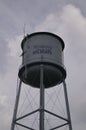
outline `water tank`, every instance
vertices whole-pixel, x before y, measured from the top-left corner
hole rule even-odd
[[[43,81],[45,88],[53,87],[54,86],[61,83],[66,77],[66,72],[65,68],[63,64],[63,57],[64,43],[62,39],[58,36],[52,33],[46,32],[37,32],[26,36],[22,41],[21,46],[23,52],[22,53],[22,64],[19,70],[19,74],[18,74],[20,78],[24,83],[29,85],[35,87],[39,88],[40,86],[40,66],[43,65],[44,80]]]

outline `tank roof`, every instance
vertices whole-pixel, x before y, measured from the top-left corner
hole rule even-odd
[[[61,41],[62,47],[62,51],[64,49],[65,45],[63,40],[62,39],[62,38],[55,34],[50,32],[34,32],[36,33],[27,34],[24,38],[21,43],[21,48],[23,49],[24,44],[27,39],[35,35],[41,34],[42,36],[42,34],[51,35],[55,37],[59,40]]]

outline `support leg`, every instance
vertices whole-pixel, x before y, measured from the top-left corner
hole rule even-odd
[[[14,110],[12,123],[11,126],[11,130],[14,130],[15,128],[15,122],[17,114],[18,106],[20,94],[21,89],[21,85],[22,81],[20,80],[18,89],[16,97],[15,106]]]
[[[67,116],[69,121],[69,130],[72,130],[72,126],[71,121],[70,112],[68,99],[67,93],[67,89],[65,81],[63,83],[64,91],[65,99],[67,112]]]
[[[40,122],[39,126],[40,124],[39,128],[40,130],[44,130],[44,90],[43,77],[43,65],[40,65]]]

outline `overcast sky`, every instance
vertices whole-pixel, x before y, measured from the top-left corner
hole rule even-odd
[[[86,128],[86,1],[84,0],[0,0],[0,130],[9,130],[10,128],[11,123],[14,104],[15,100],[16,90],[17,78],[18,68],[21,63],[21,58],[19,57],[21,54],[21,46],[20,48],[22,37],[23,39],[24,31],[24,24],[25,26],[25,34],[30,33],[38,31],[49,31],[58,35],[61,36],[65,43],[65,49],[64,54],[65,60],[65,64],[67,71],[67,80],[66,78],[69,99],[71,116],[72,120],[73,128],[73,130],[85,130]]]

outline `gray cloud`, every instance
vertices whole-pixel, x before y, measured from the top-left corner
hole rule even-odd
[[[9,57],[8,56],[10,50],[9,50],[7,41],[3,39],[0,37],[0,74],[4,75],[2,74],[6,73],[7,70]]]
[[[85,40],[86,34],[86,19],[82,14],[80,10],[72,5],[68,5],[63,9],[62,14],[60,11],[60,15],[57,13],[58,14],[54,14],[56,13],[48,15],[44,22],[37,27],[36,26],[36,30],[43,31],[50,31],[60,35],[61,36],[62,36],[65,42],[66,47],[65,52],[65,62],[67,69],[67,82],[69,95],[71,96],[70,101],[71,111],[73,123],[73,128],[76,129],[80,130],[82,128],[83,130],[83,126],[81,127],[78,123],[83,124],[85,120],[85,114],[84,116],[82,115],[86,112],[85,108],[83,112],[82,107],[83,105],[86,109],[86,105],[82,102],[86,102],[86,95],[84,91],[83,92],[83,87],[86,83],[85,78],[86,71],[85,69],[86,63],[85,59],[86,51],[86,38]],[[80,127],[79,129],[78,124]],[[81,103],[80,101],[81,99]],[[80,117],[81,115],[81,119]],[[77,126],[76,124],[77,123]]]
[[[76,0],[69,0],[69,4],[70,3],[81,9],[81,13],[82,12],[85,17],[86,15],[85,2],[85,0],[81,0],[83,1],[79,0],[78,1]]]
[[[50,31],[55,33],[61,36],[64,40],[66,45],[65,50],[65,65],[67,69],[67,80],[66,78],[70,104],[71,116],[72,116],[73,128],[74,130],[78,130],[85,129],[86,127],[86,122],[85,124],[86,117],[85,112],[86,114],[86,109],[85,111],[86,105],[86,93],[85,95],[86,89],[86,83],[85,79],[86,71],[85,67],[86,67],[85,55],[86,51],[86,27],[85,6],[85,2],[79,0],[78,2],[75,0],[74,1],[70,0],[64,0],[66,1],[61,0],[57,1],[47,0],[42,1],[38,0],[34,1],[35,0],[27,1],[29,0],[22,1],[18,0],[14,1],[10,0],[0,0],[0,54],[0,84],[1,88],[0,93],[0,117],[4,117],[0,119],[0,126],[1,130],[10,129],[10,126],[12,117],[12,113],[16,91],[15,86],[16,88],[16,83],[18,68],[21,63],[21,60],[19,56],[21,54],[20,47],[20,43],[22,38],[23,28],[24,23],[26,23],[26,33],[29,33],[35,31]],[[76,6],[70,4],[72,3],[76,5]]]

